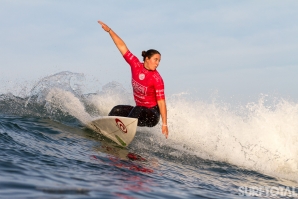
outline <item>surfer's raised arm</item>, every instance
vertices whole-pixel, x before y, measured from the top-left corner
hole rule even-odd
[[[101,21],[98,21],[98,22],[102,27],[105,31],[109,33],[112,39],[122,55],[124,55],[128,50],[127,46],[126,45],[122,39],[114,32],[111,28]]]

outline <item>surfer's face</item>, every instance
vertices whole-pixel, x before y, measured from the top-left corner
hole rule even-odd
[[[156,69],[158,66],[161,59],[161,55],[159,54],[155,54],[149,59],[147,56],[144,63],[145,68],[149,70],[156,70]]]

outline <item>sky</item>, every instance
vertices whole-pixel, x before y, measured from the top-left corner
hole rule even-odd
[[[97,20],[101,20],[111,27],[125,42],[131,52],[141,59],[141,51],[153,48],[161,52],[162,59],[158,69],[164,80],[167,96],[186,94],[199,99],[209,99],[215,95],[226,101],[248,101],[257,99],[261,95],[266,95],[285,98],[297,101],[298,69],[298,0],[224,0],[162,0],[141,1],[133,0],[122,1],[118,0],[90,0],[86,1],[72,0],[0,0],[0,93],[17,92],[25,88],[29,91],[32,85],[44,77],[63,71],[85,74],[87,84],[86,93],[98,90],[107,83],[114,81],[121,83],[125,88],[131,89],[130,82],[130,68],[124,60],[107,33],[103,31]]]

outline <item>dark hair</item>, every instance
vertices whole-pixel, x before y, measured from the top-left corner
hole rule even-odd
[[[147,51],[142,51],[143,60],[144,62],[147,56],[149,59],[154,55],[157,54],[162,55],[159,53],[160,52],[154,49],[151,49]]]

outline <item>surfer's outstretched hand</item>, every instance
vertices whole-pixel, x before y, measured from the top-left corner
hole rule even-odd
[[[101,21],[98,21],[98,22],[106,32],[108,32],[112,29],[111,28]]]
[[[162,126],[162,133],[166,136],[164,137],[168,138],[168,127],[163,125]]]

